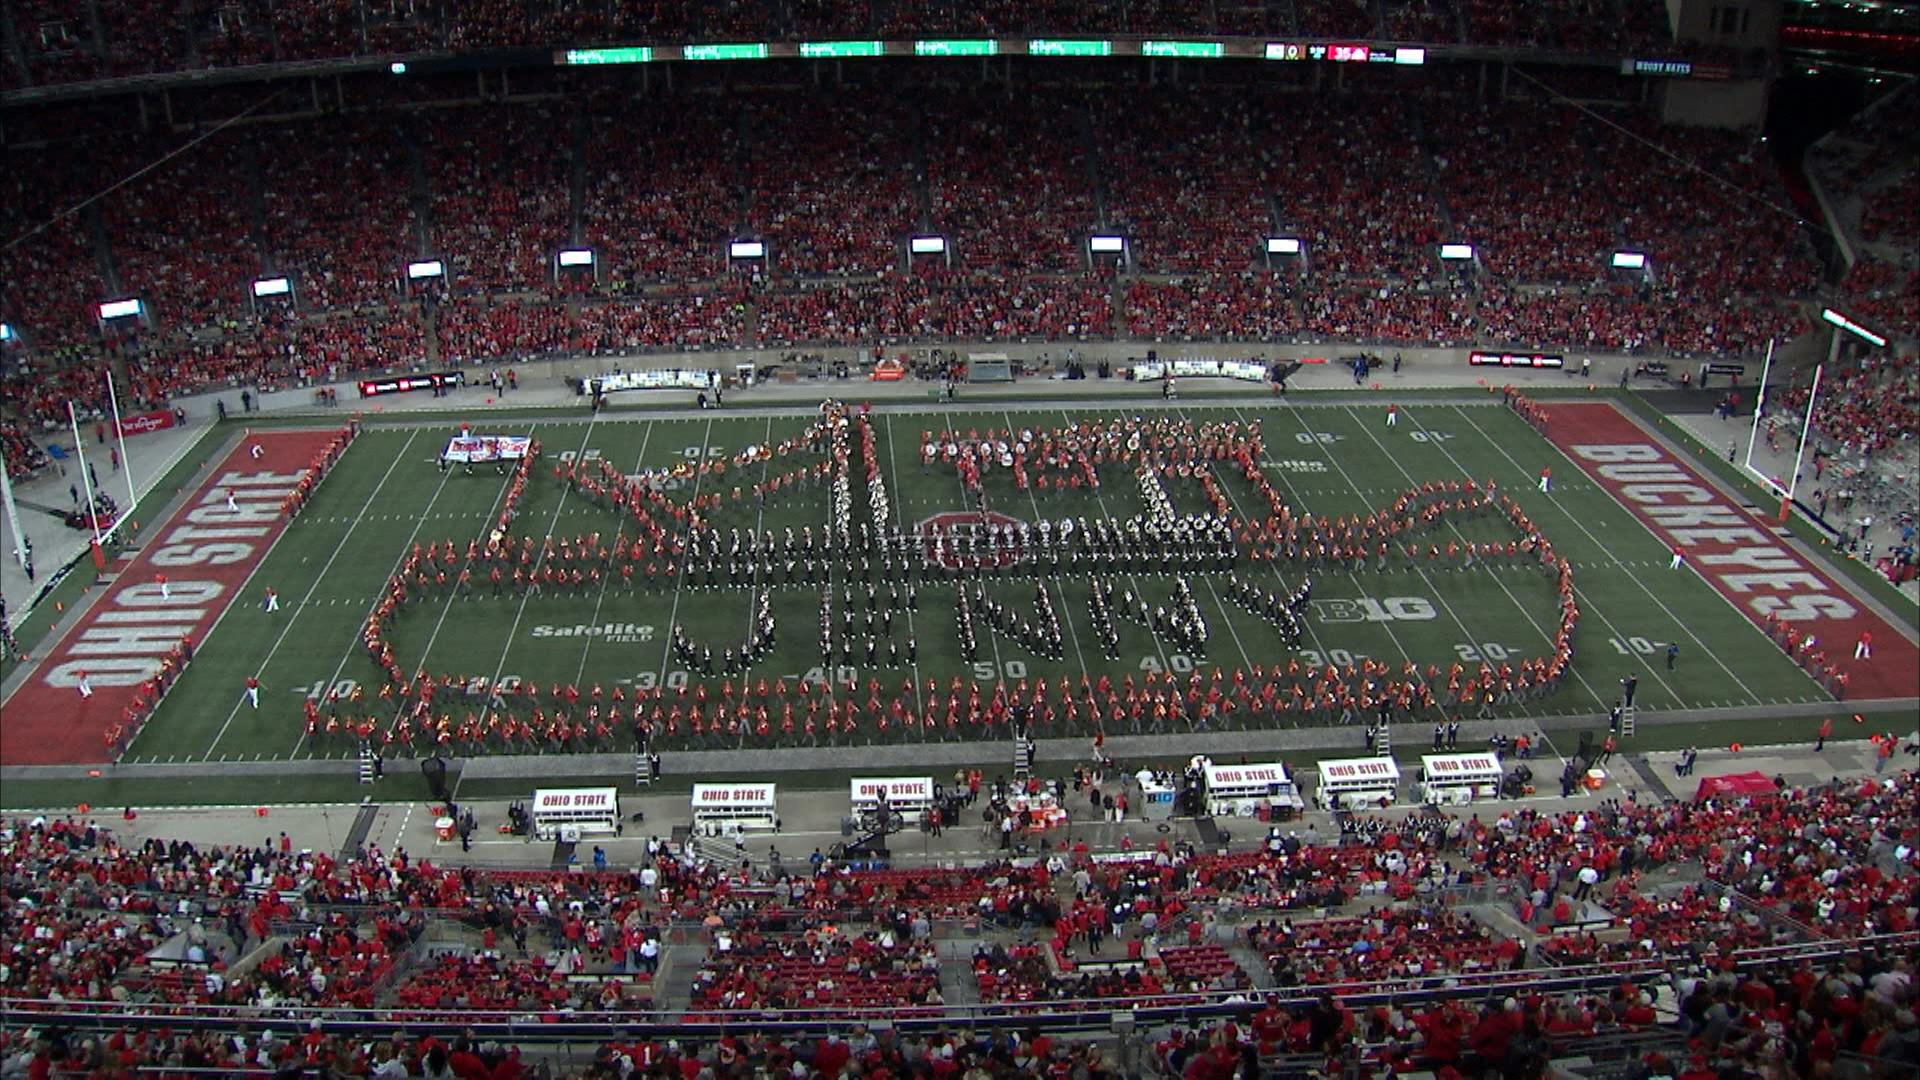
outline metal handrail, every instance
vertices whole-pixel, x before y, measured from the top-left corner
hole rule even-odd
[[[440,1012],[407,1007],[363,1009],[287,1005],[273,1007],[200,1004],[144,1004],[135,1012],[122,1002],[44,1002],[12,998],[0,999],[0,1027],[20,1022],[150,1026],[158,1024],[210,1028],[267,1022],[301,1024],[320,1019],[330,1031],[375,1033],[428,1025],[437,1030],[453,1024],[522,1039],[621,1029],[695,1030],[738,1025],[757,1027],[814,1028],[885,1019],[906,1026],[1051,1024],[1106,1026],[1117,1013],[1181,1021],[1249,1012],[1270,1002],[1285,1006],[1307,1006],[1328,994],[1352,1003],[1404,1001],[1414,998],[1497,997],[1521,990],[1574,991],[1664,976],[1666,965],[1649,960],[1566,969],[1440,974],[1393,981],[1310,985],[1256,994],[1226,991],[1156,994],[1144,999],[1101,998],[860,1010],[846,1008],[695,1010],[692,1015],[655,1009],[583,1010],[470,1009]]]
[[[454,1026],[472,1031],[475,1037],[525,1043],[544,1043],[639,1034],[694,1035],[737,1027],[794,1033],[841,1029],[852,1023],[888,1022],[901,1029],[935,1029],[960,1024],[981,1028],[1044,1026],[1059,1030],[1107,1030],[1122,1016],[1136,1024],[1195,1023],[1228,1017],[1245,1017],[1265,1006],[1304,1007],[1330,995],[1352,1006],[1468,998],[1493,999],[1521,992],[1550,994],[1657,981],[1671,974],[1665,962],[1650,960],[1591,965],[1575,969],[1532,969],[1421,977],[1392,983],[1340,983],[1249,993],[1215,992],[1157,995],[1150,999],[1071,999],[1047,1002],[874,1009],[703,1010],[694,1018],[658,1009],[579,1010],[449,1010],[179,1005],[133,1008],[122,1002],[49,1002],[0,997],[0,1029],[58,1024],[83,1029],[162,1026],[218,1031],[266,1023],[307,1024],[318,1020],[327,1032],[379,1037],[440,1032]],[[1744,950],[1735,959],[1740,967],[1787,963],[1859,952],[1920,946],[1920,931]]]

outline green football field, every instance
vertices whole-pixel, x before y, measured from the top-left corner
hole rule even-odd
[[[1548,496],[1531,486],[1542,465],[1563,466],[1559,452],[1509,411],[1491,404],[1413,406],[1391,430],[1375,406],[1205,406],[1172,410],[1173,419],[1263,425],[1265,477],[1300,514],[1366,514],[1426,481],[1496,480],[1573,565],[1580,609],[1572,677],[1553,695],[1500,710],[1512,716],[1599,714],[1615,699],[1622,674],[1637,673],[1642,708],[1748,707],[1826,700],[1828,696],[1697,574],[1668,574],[1665,547],[1601,489],[1569,476]],[[275,614],[246,603],[229,610],[125,759],[134,762],[339,758],[354,752],[347,737],[304,734],[302,701],[363,687],[366,712],[378,712],[382,673],[359,643],[362,628],[386,581],[416,544],[485,540],[508,488],[490,468],[442,473],[433,464],[450,429],[373,427],[354,444],[255,575],[251,596],[272,585],[283,601]],[[1198,567],[1186,576],[1211,633],[1204,656],[1181,654],[1143,626],[1120,620],[1118,659],[1106,660],[1093,631],[1088,577],[1001,577],[981,584],[1012,611],[1030,611],[1043,585],[1062,623],[1063,657],[1050,661],[981,625],[976,659],[965,659],[955,630],[953,584],[921,585],[915,609],[897,614],[890,639],[919,644],[914,666],[855,663],[824,667],[818,648],[820,586],[772,586],[778,645],[747,678],[852,678],[896,690],[903,678],[994,682],[1068,675],[1227,670],[1295,661],[1306,667],[1371,657],[1393,664],[1511,663],[1549,653],[1558,614],[1553,580],[1530,562],[1444,570],[1391,559],[1388,569],[1317,573],[1305,640],[1289,651],[1272,625],[1226,601],[1227,573]],[[435,592],[404,607],[386,635],[401,669],[472,678],[647,688],[702,682],[671,655],[670,627],[719,648],[747,636],[752,590],[626,587],[612,576],[601,588],[532,595],[481,588]],[[815,416],[713,413],[691,418],[503,422],[483,433],[534,436],[544,447],[513,526],[517,536],[631,535],[634,526],[553,478],[561,459],[604,459],[626,474],[730,457],[749,445],[775,445],[803,434]],[[887,412],[870,417],[897,528],[968,506],[960,478],[950,466],[920,464],[922,432],[1053,429],[1124,413],[1106,409]],[[722,496],[708,523],[720,531],[823,529],[830,513],[827,491],[816,486],[735,502],[730,489],[818,459],[806,455],[674,482],[667,499]],[[1148,508],[1128,465],[1105,466],[1099,492],[1022,492],[997,468],[984,481],[989,508],[1025,521],[1137,517]],[[1431,536],[1441,542],[1511,538],[1503,520],[1488,516],[1455,521]],[[1245,583],[1281,593],[1300,583],[1296,566],[1242,563],[1235,572]],[[1158,605],[1174,595],[1174,574],[1118,574],[1113,584]],[[1255,487],[1228,467],[1213,472],[1236,514],[1255,512]],[[1207,508],[1198,483],[1167,483],[1176,512]],[[870,512],[856,460],[853,516]],[[241,688],[257,674],[262,707],[248,708]],[[1665,669],[1666,643],[1681,645],[1678,669]],[[902,737],[866,726],[860,740]],[[485,701],[452,705],[456,720]],[[724,677],[704,678],[716,698]]]

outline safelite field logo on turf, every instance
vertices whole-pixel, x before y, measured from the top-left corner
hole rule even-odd
[[[655,626],[648,624],[627,623],[556,625],[541,624],[531,628],[529,636],[536,638],[569,638],[588,637],[599,638],[607,642],[627,644],[651,642],[654,638]]]

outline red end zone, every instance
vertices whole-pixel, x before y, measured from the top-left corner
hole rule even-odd
[[[1690,565],[1763,630],[1769,614],[1784,620],[1801,632],[1812,632],[1829,659],[1849,676],[1848,698],[1912,698],[1920,688],[1920,649],[1773,533],[1771,523],[1739,507],[1610,404],[1550,404],[1549,438],[1669,547],[1681,550]],[[1872,633],[1872,660],[1853,660],[1854,647],[1862,632]]]
[[[123,720],[141,684],[159,672],[161,660],[186,636],[199,645],[287,524],[282,503],[337,434],[325,429],[252,435],[236,448],[172,519],[145,534],[146,543],[110,588],[44,657],[32,675],[4,702],[0,731],[0,766],[98,763],[107,759],[106,734]],[[87,698],[78,689],[82,671],[93,693]],[[250,450],[256,444],[263,450],[256,460]]]

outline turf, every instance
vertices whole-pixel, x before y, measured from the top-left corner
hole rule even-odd
[[[1868,564],[1852,554],[1836,554],[1827,561],[1879,601],[1887,611],[1910,627],[1920,630],[1920,604]],[[1740,492],[1754,505],[1775,505],[1778,497],[1764,487],[1749,473],[1715,454],[1694,452],[1688,460],[1695,468],[1710,471],[1722,481]],[[1692,434],[1636,394],[1622,394],[1617,398],[1640,417],[1641,422],[1658,430],[1676,445],[1693,450],[1698,450],[1698,442]],[[1788,518],[1787,527],[1809,548],[1824,549],[1831,545],[1832,539],[1817,526],[1798,513]]]
[[[1425,480],[1490,479],[1518,500],[1573,566],[1582,609],[1573,675],[1555,695],[1513,708],[1518,716],[1596,714],[1614,700],[1622,674],[1638,672],[1643,707],[1757,706],[1828,698],[1701,578],[1666,573],[1664,546],[1597,487],[1569,478],[1549,497],[1529,485],[1554,450],[1509,411],[1475,402],[1410,407],[1390,430],[1378,405],[1275,406],[1265,403],[1181,409],[1194,422],[1261,419],[1265,429],[1265,475],[1294,506],[1317,515],[1369,512]],[[490,471],[439,473],[431,462],[448,432],[433,428],[368,430],[270,554],[255,580],[278,588],[284,608],[271,615],[248,603],[230,609],[129,754],[130,762],[346,757],[347,741],[302,734],[301,701],[335,686],[377,692],[379,672],[359,644],[360,629],[383,584],[414,543],[481,539],[495,518],[506,484]],[[923,586],[917,611],[896,618],[894,639],[918,638],[918,678],[1004,680],[1047,676],[1242,667],[1298,658],[1304,665],[1367,656],[1425,664],[1543,655],[1557,617],[1552,583],[1536,569],[1327,572],[1315,584],[1318,613],[1299,652],[1286,651],[1273,628],[1222,601],[1223,574],[1193,573],[1193,591],[1213,630],[1206,657],[1179,655],[1141,627],[1120,623],[1120,659],[1106,662],[1094,644],[1085,578],[1045,581],[1063,622],[1064,659],[1046,660],[982,628],[978,660],[964,659],[954,629],[952,586]],[[435,595],[409,605],[388,635],[403,668],[589,685],[676,685],[692,677],[669,655],[668,629],[678,622],[695,641],[740,641],[749,625],[748,590],[627,590],[617,584],[576,595]],[[519,508],[516,532],[538,536],[620,532],[620,521],[552,478],[550,466],[563,455],[607,458],[626,473],[725,455],[801,433],[811,416],[750,417],[719,413],[693,418],[503,421],[485,431],[535,436],[545,455]],[[901,525],[964,506],[960,481],[949,467],[922,469],[917,451],[922,430],[1055,427],[1120,411],[962,409],[873,416],[878,455]],[[991,507],[1023,519],[1139,515],[1145,505],[1126,468],[1108,466],[1100,493],[1023,494],[997,469],[986,482]],[[721,495],[716,528],[819,528],[826,519],[825,494],[816,487],[770,499],[764,507],[728,497],[735,482],[751,485],[752,474],[692,480],[675,496]],[[780,644],[751,676],[802,678],[821,666],[816,646],[819,589],[796,585],[772,594]],[[987,591],[1013,609],[1031,608],[1036,582],[1016,579],[988,582]],[[1171,577],[1144,574],[1120,583],[1155,601],[1171,594]],[[1245,579],[1275,590],[1298,582],[1292,571],[1242,569]],[[1235,510],[1252,508],[1252,485],[1217,470]],[[1497,521],[1462,521],[1460,538],[1506,538]],[[856,665],[858,678],[897,688],[905,671]],[[1197,484],[1168,484],[1178,510],[1202,508]],[[256,672],[263,686],[261,709],[246,708],[240,688]],[[614,636],[557,633],[575,626],[632,626]],[[1678,669],[1668,672],[1661,655],[1668,640],[1682,645]]]

